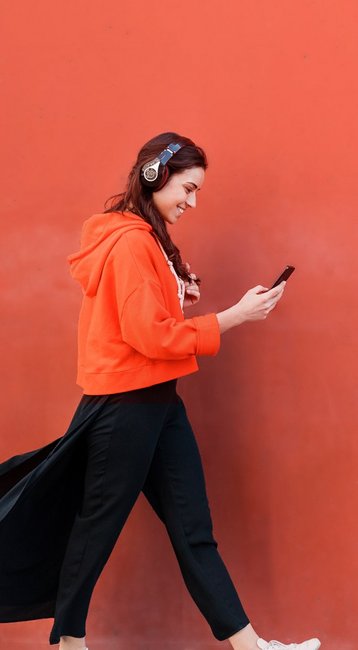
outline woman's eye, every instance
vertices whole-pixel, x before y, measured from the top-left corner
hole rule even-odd
[[[192,190],[189,188],[185,187],[185,189],[187,193],[187,194],[191,193]]]

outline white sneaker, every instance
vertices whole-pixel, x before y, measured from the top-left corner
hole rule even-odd
[[[261,638],[257,639],[257,646],[262,650],[319,650],[321,643],[318,638],[313,638],[305,641],[301,643],[295,643],[285,644],[280,642],[276,640],[272,640],[268,642]]]

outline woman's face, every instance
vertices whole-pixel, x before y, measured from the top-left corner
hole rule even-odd
[[[201,167],[194,167],[177,173],[174,173],[166,184],[161,190],[157,191],[152,194],[154,204],[165,221],[171,224],[175,224],[185,209],[189,207],[196,208],[196,194],[201,188],[203,184],[205,176],[205,170]]]

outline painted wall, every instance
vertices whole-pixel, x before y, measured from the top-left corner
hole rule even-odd
[[[357,3],[352,0],[280,0],[174,1],[82,0],[60,3],[15,1],[2,3],[0,53],[3,94],[1,104],[2,182],[1,295],[2,379],[1,402],[1,458],[35,448],[65,432],[82,393],[76,385],[76,329],[81,293],[69,275],[65,256],[77,250],[82,221],[102,207],[106,198],[122,188],[139,146],[159,132],[173,130],[193,138],[206,149],[210,164],[197,208],[170,230],[191,270],[203,277],[201,302],[186,313],[188,317],[230,307],[253,285],[270,283],[287,263],[297,267],[282,300],[266,321],[246,324],[224,334],[218,357],[199,359],[201,370],[178,383],[201,448],[217,541],[247,611],[259,635],[288,642],[319,635],[326,650],[352,650],[357,633],[357,431],[356,402],[357,370],[357,73]],[[91,648],[221,648],[187,592],[163,527],[141,495],[95,591],[88,623],[88,643]],[[46,644],[52,621],[0,625],[0,649]]]

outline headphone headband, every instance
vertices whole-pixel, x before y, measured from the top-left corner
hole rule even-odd
[[[182,145],[178,143],[171,143],[158,156],[160,160],[161,164],[165,165],[169,160],[183,145]]]

